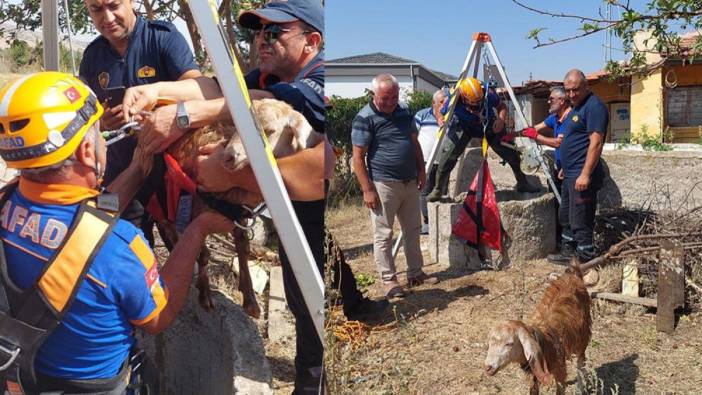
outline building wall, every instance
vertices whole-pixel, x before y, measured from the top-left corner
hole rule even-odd
[[[423,78],[419,77],[417,77],[417,90],[424,91],[429,93],[432,94],[442,87],[428,81]]]
[[[675,66],[663,68],[662,75],[664,86],[667,78],[668,82],[675,83],[677,87],[692,86],[697,86],[702,85],[702,65],[688,65],[686,66]],[[701,125],[690,127],[671,127],[670,131],[672,134],[673,142],[678,143],[697,143],[701,137],[700,133]]]
[[[331,76],[327,75],[325,82],[325,96],[338,96],[344,98],[356,98],[364,95],[366,89],[371,89],[371,83],[373,76],[349,76],[337,75]],[[401,100],[406,100],[406,94],[412,90],[413,84],[410,77],[400,76],[396,76],[400,86]]]
[[[630,108],[631,116],[631,133],[633,139],[640,135],[645,127],[649,136],[660,136],[662,131],[662,72],[660,68],[649,75],[644,77],[632,76]]]
[[[593,93],[597,95],[606,105],[614,102],[630,102],[630,90],[628,83],[624,83],[620,81],[609,82],[606,77],[589,83],[590,87]]]
[[[610,119],[606,136],[606,142],[610,142],[614,141],[612,127],[613,123],[612,120],[617,115],[613,104],[618,103],[630,103],[631,89],[629,84],[629,80],[623,80],[609,81],[604,77],[598,80],[589,82],[589,85],[593,93],[599,97],[607,106],[610,115]],[[618,140],[622,138],[627,139],[631,137],[629,132],[621,133],[621,126],[617,131]],[[626,129],[631,131],[631,125],[629,124]]]

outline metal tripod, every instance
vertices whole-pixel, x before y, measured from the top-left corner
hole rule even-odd
[[[466,76],[472,65],[472,77],[477,78],[483,47],[487,47],[488,53],[492,59],[514,106],[515,112],[524,127],[529,126],[521,106],[516,97],[493,45],[489,34],[485,32],[478,32],[473,34],[473,39],[456,85],[457,87]],[[425,172],[429,172],[431,166],[435,159],[439,149],[446,134],[446,128],[451,122],[459,94],[456,91],[451,97],[448,110],[444,118],[444,123],[437,133],[436,141],[426,164]],[[561,201],[560,194],[552,177],[548,167],[542,155],[537,143],[530,139],[526,138],[517,138],[518,146],[523,145],[528,147],[534,149],[541,168],[559,204]],[[393,257],[397,256],[403,237],[401,231],[393,247]],[[487,88],[484,93],[487,94]]]

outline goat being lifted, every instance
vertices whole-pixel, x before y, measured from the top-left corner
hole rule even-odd
[[[252,105],[253,112],[268,140],[275,158],[284,157],[306,148],[312,148],[324,139],[323,134],[314,131],[302,114],[296,111],[287,103],[272,99],[253,100]],[[217,124],[212,126],[204,127],[185,134],[165,151],[177,162],[184,173],[193,180],[199,148],[208,144],[226,141],[224,167],[232,172],[241,169],[249,163],[240,138],[234,126]],[[239,267],[239,288],[243,296],[243,309],[251,316],[257,318],[261,315],[253,288],[248,267],[248,259],[250,248],[246,232],[236,227],[232,232],[234,238]],[[205,267],[209,258],[209,250],[204,245],[198,260],[198,277],[197,286],[200,292],[199,301],[202,307],[209,311],[213,306],[209,293],[209,281]],[[228,191],[213,194],[219,199],[234,204],[254,207],[262,201],[262,197],[258,194],[239,188],[234,188]],[[160,215],[159,227],[173,246],[178,238],[175,223]],[[191,218],[195,217],[198,211],[204,208],[199,199],[195,199]],[[267,158],[260,158],[256,160],[267,160]]]
[[[539,384],[548,385],[555,377],[557,394],[563,394],[567,377],[566,362],[573,355],[577,356],[577,364],[579,372],[585,366],[585,351],[591,336],[590,296],[583,282],[579,262],[574,258],[572,268],[550,283],[538,305],[528,324],[514,320],[502,322],[489,332],[489,346],[485,364],[485,373],[491,376],[510,363],[518,363],[524,370],[532,375],[530,394],[539,394]]]

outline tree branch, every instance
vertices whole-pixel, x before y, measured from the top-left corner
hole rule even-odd
[[[570,36],[565,38],[556,40],[552,40],[546,43],[543,43],[537,40],[537,44],[533,47],[534,49],[547,46],[556,44],[581,38],[601,31],[613,26],[615,24],[611,24],[604,27],[599,27],[595,29],[584,32],[582,34]]]
[[[517,0],[511,0],[516,4],[521,7],[535,13],[548,16],[561,18],[565,18],[578,19],[584,21],[599,23],[615,23],[620,21],[615,20],[597,19],[589,17],[578,15],[569,14],[561,13],[555,13],[531,7],[524,4]]]

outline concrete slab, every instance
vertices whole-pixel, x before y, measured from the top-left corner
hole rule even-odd
[[[282,267],[278,266],[271,267],[270,278],[269,305],[268,320],[268,337],[270,341],[277,341],[289,337],[293,337],[295,333],[291,314],[288,310],[284,291],[282,271]]]
[[[161,393],[174,394],[230,394],[235,393],[258,394],[272,394],[271,384],[272,376],[265,349],[256,324],[243,310],[240,306],[218,291],[213,291],[212,296],[215,307],[212,312],[207,312],[198,305],[197,291],[192,287],[187,303],[172,326],[163,333],[156,336],[143,335],[140,342],[155,363],[160,375]]]

